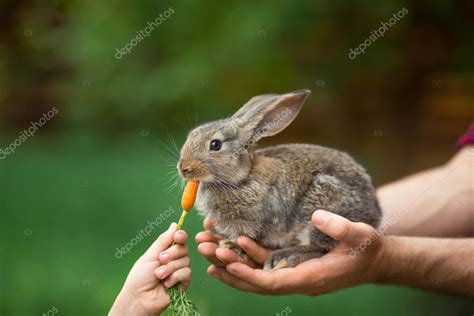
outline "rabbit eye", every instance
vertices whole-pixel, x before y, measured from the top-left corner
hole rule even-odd
[[[221,149],[222,143],[220,140],[215,139],[210,142],[210,150],[215,151],[217,151]]]

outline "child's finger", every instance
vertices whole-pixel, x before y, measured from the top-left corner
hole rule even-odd
[[[174,241],[178,244],[184,244],[186,241],[188,237],[187,233],[185,231],[181,230],[179,231],[177,231],[174,235]]]
[[[187,247],[183,245],[178,245],[178,244],[171,247],[163,252],[159,255],[159,260],[161,264],[166,264],[173,260],[175,260],[182,257],[187,256],[188,252]]]
[[[182,268],[189,267],[190,263],[190,260],[188,256],[175,260],[172,261],[167,264],[162,266],[155,270],[155,275],[160,279],[164,279],[166,278],[174,272]]]
[[[158,237],[149,248],[142,256],[141,259],[144,260],[157,260],[158,254],[169,248],[173,241],[173,236],[176,229],[177,225],[176,223],[172,223],[167,230]]]
[[[164,282],[165,287],[169,288],[180,282],[185,284],[189,282],[191,278],[191,270],[188,266],[184,268],[180,269],[172,273]]]
[[[189,280],[182,281],[181,283],[184,289],[186,290],[188,288],[191,281],[191,279],[187,279]]]

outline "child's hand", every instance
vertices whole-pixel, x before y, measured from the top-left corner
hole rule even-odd
[[[191,271],[189,267],[190,262],[187,248],[184,244],[187,238],[187,234],[183,231],[176,231],[177,224],[173,223],[166,232],[164,232],[138,260],[131,269],[123,287],[110,311],[109,315],[156,315],[165,309],[169,304],[169,297],[166,292],[166,289],[178,283],[182,283],[184,287],[188,287],[191,277]],[[170,248],[174,240],[176,244]]]

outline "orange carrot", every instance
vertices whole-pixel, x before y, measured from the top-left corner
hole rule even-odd
[[[184,192],[183,192],[181,204],[182,204],[183,211],[177,225],[177,229],[180,230],[188,213],[192,208],[196,199],[198,189],[199,185],[199,181],[196,181],[190,180],[186,185]]]
[[[186,211],[190,211],[194,205],[194,203],[196,199],[199,183],[199,181],[190,180],[187,183],[182,196],[182,208]]]

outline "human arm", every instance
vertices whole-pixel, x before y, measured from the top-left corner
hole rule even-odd
[[[378,273],[377,283],[407,286],[445,292],[467,296],[474,298],[474,238],[459,239],[449,238],[398,237],[385,237],[385,244],[381,261],[381,267],[382,273]]]
[[[435,237],[474,237],[474,145],[469,145],[464,147],[454,155],[452,159],[442,166],[415,174],[380,187],[377,191],[377,195],[384,214],[382,227],[385,223],[386,228],[385,235],[397,235]],[[404,216],[396,216],[400,211]]]

